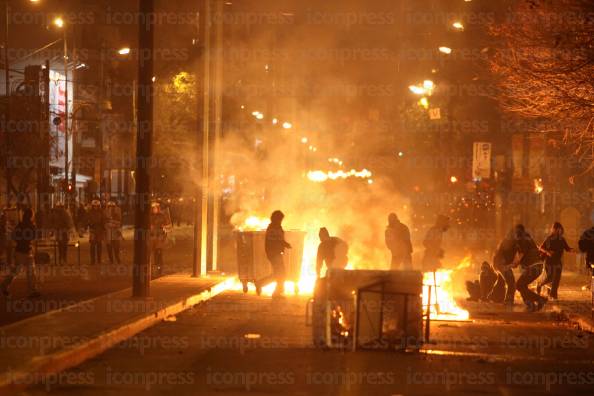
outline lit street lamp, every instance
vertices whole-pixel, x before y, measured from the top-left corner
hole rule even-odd
[[[464,30],[464,26],[461,22],[457,21],[452,24],[452,27],[457,30],[462,31]]]
[[[450,47],[444,46],[440,46],[439,49],[440,52],[448,55],[452,53],[452,49]]]

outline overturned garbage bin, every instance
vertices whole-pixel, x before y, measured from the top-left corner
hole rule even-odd
[[[417,271],[392,271],[331,269],[325,278],[318,279],[310,307],[313,342],[316,347],[326,348],[359,349],[419,349],[423,341],[422,273]]]
[[[271,280],[272,269],[271,265],[266,256],[265,249],[265,231],[237,231],[237,269],[238,277],[242,284],[244,293],[248,291],[248,284],[253,283],[256,287],[257,294],[260,295],[262,287]],[[298,293],[298,283],[301,273],[301,268],[305,235],[305,232],[289,230],[285,232],[285,240],[292,245],[292,249],[286,249],[284,255],[284,262],[286,274],[286,281],[294,281],[296,293]]]

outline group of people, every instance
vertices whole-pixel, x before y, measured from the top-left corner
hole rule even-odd
[[[503,303],[513,305],[516,290],[519,292],[528,311],[536,311],[541,310],[547,301],[546,297],[542,295],[542,288],[546,285],[551,284],[550,291],[548,297],[552,299],[557,299],[562,270],[562,258],[565,251],[573,251],[564,237],[564,227],[556,221],[552,226],[549,234],[541,245],[537,245],[535,241],[522,224],[518,224],[506,235],[497,248],[494,257],[494,267],[504,280],[506,291]],[[520,266],[520,276],[516,280],[513,269]],[[530,285],[536,280],[536,290],[531,290]]]
[[[70,211],[62,203],[57,203],[48,213],[40,212],[35,217],[31,208],[25,208],[19,211],[15,208],[7,208],[0,213],[0,253],[9,269],[9,273],[0,284],[0,293],[8,297],[10,284],[23,268],[27,271],[28,292],[31,299],[39,296],[36,283],[36,261],[40,261],[40,253],[36,251],[36,241],[50,237],[55,237],[60,264],[67,264],[67,251],[71,236],[76,232]],[[122,228],[122,212],[116,201],[108,201],[103,207],[100,200],[91,200],[90,209],[77,212],[80,233],[88,229],[89,237],[90,265],[101,264],[103,245],[105,243],[111,264],[120,264],[120,243],[123,239]],[[167,211],[162,211],[159,202],[151,203],[150,228],[148,235],[151,262],[159,275],[163,273],[163,253],[171,226],[171,220]]]
[[[541,310],[549,299],[556,300],[562,275],[564,253],[574,251],[564,237],[564,229],[561,223],[555,222],[542,244],[538,246],[522,224],[516,225],[505,237],[498,246],[495,253],[493,266],[486,262],[482,264],[480,277],[478,281],[468,282],[466,286],[470,296],[468,300],[499,302],[509,306],[513,305],[516,290],[520,293],[527,310],[531,312]],[[592,270],[594,266],[594,227],[583,233],[579,241],[579,250],[586,254],[586,262],[588,269]],[[516,279],[514,272],[516,267],[520,267],[520,276]],[[549,287],[548,298],[542,294],[545,287]],[[529,287],[535,282],[534,291]]]
[[[277,210],[272,213],[265,237],[265,251],[273,272],[270,278],[276,280],[276,288],[273,295],[278,296],[284,294],[285,270],[283,258],[285,249],[292,249],[291,245],[285,240],[282,224],[284,215],[281,211]],[[392,269],[412,269],[412,246],[410,232],[407,226],[401,222],[394,212],[388,215],[388,225],[385,232],[385,242],[392,255],[391,264]],[[316,277],[322,277],[324,266],[326,270],[346,268],[348,263],[348,243],[337,236],[331,236],[327,228],[323,227],[319,231],[320,242],[317,250],[316,263]],[[439,215],[436,223],[428,232],[424,242],[425,249],[424,266],[427,270],[438,268],[444,255],[442,247],[443,234],[449,229],[449,217]]]
[[[529,312],[541,310],[547,301],[547,297],[542,295],[543,288],[550,285],[549,298],[557,299],[562,270],[562,258],[565,251],[573,251],[565,239],[563,226],[556,221],[543,243],[538,246],[522,224],[518,224],[508,233],[495,250],[493,267],[487,262],[482,262],[480,280],[466,283],[472,300],[493,301],[513,305],[516,291],[519,292]],[[279,210],[272,213],[270,224],[266,230],[265,247],[266,255],[272,266],[274,278],[278,284],[273,295],[281,295],[284,291],[285,271],[283,256],[285,249],[290,249],[291,245],[285,239],[282,224],[285,215]],[[391,269],[412,269],[412,246],[410,232],[407,226],[401,222],[395,212],[388,215],[388,223],[385,233],[385,243],[391,254]],[[321,228],[319,232],[320,243],[318,247],[316,262],[316,276],[320,278],[324,264],[327,269],[347,267],[348,261],[348,244],[343,240],[330,234],[326,228]],[[429,229],[423,242],[424,250],[422,269],[426,272],[433,272],[441,267],[441,261],[444,257],[443,236],[450,226],[449,217],[438,215],[435,224]],[[587,268],[594,269],[594,227],[582,233],[579,243],[579,249],[586,254]],[[516,266],[521,268],[521,275],[516,279],[514,273]],[[530,285],[538,279],[535,290],[530,290]]]

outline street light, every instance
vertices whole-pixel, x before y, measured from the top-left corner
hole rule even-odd
[[[128,47],[124,47],[118,50],[118,54],[122,55],[126,55],[130,54],[131,49]]]
[[[61,16],[57,16],[52,22],[53,25],[63,31],[63,51],[64,73],[64,96],[65,100],[64,115],[64,169],[64,180],[68,181],[69,177],[69,116],[68,73],[68,54],[67,31],[66,25],[64,20]],[[73,171],[73,186],[76,185],[75,175]],[[69,200],[67,196],[66,201],[68,206]],[[74,162],[73,164],[73,169],[74,171]]]
[[[63,28],[64,26],[64,21],[62,17],[57,17],[53,20],[53,24],[59,28]]]
[[[452,27],[457,30],[462,31],[464,30],[464,26],[461,22],[457,21],[452,24]]]
[[[426,94],[426,90],[424,87],[420,87],[415,85],[410,85],[409,88],[409,90],[413,93],[417,95],[422,95]]]
[[[440,46],[439,49],[440,52],[448,55],[452,53],[452,49],[450,47],[444,46]]]

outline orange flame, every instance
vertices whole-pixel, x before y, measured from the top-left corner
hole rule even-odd
[[[457,305],[453,296],[453,285],[451,281],[451,277],[452,273],[458,270],[469,267],[471,262],[470,257],[465,257],[454,269],[440,269],[435,272],[425,272],[423,278],[423,290],[422,299],[424,308],[426,311],[428,303],[430,307],[431,319],[436,320],[469,320],[469,312],[461,308]],[[429,286],[431,286],[431,301],[429,301]]]

